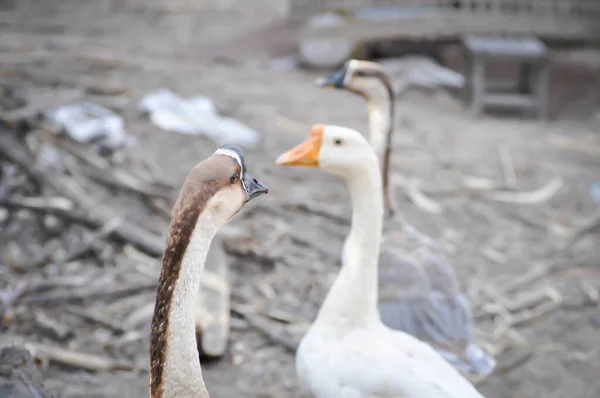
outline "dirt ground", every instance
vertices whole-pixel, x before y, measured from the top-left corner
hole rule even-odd
[[[478,389],[488,398],[591,398],[600,396],[600,310],[594,289],[600,289],[600,234],[588,233],[567,249],[560,250],[574,231],[599,210],[589,194],[590,183],[600,178],[600,153],[592,154],[590,147],[600,145],[600,94],[600,55],[585,64],[564,51],[553,53],[551,121],[542,123],[515,116],[469,117],[456,97],[442,90],[428,93],[412,91],[399,99],[392,161],[396,196],[407,220],[445,245],[462,285],[471,296],[478,322],[478,338],[490,347],[507,345],[498,356],[498,371],[479,383]],[[342,182],[315,170],[278,168],[273,163],[278,154],[304,139],[314,122],[342,124],[366,132],[366,107],[362,100],[347,93],[318,89],[313,84],[316,72],[269,68],[267,59],[284,55],[291,47],[288,33],[282,30],[285,3],[262,0],[194,1],[139,0],[105,1],[62,0],[58,1],[19,1],[15,9],[0,12],[0,77],[30,90],[82,84],[123,84],[128,90],[117,101],[128,131],[138,139],[131,155],[134,160],[153,159],[175,187],[182,183],[189,169],[216,149],[209,139],[163,132],[138,113],[137,102],[145,93],[166,87],[184,96],[205,95],[213,99],[221,112],[243,121],[261,134],[260,147],[246,150],[248,167],[269,185],[269,195],[249,205],[236,222],[250,221],[261,228],[267,221],[293,226],[295,233],[285,238],[294,250],[293,261],[255,257],[232,256],[233,300],[240,307],[250,303],[295,317],[292,321],[270,323],[291,336],[299,336],[294,325],[311,322],[339,266],[337,260],[348,225],[349,202]],[[205,378],[212,397],[280,397],[297,395],[293,354],[234,315],[229,350],[223,358],[202,364]],[[47,386],[61,397],[147,397],[149,336],[142,334],[115,347],[96,343],[112,339],[96,329],[81,327],[61,345],[127,358],[136,364],[134,371],[88,372],[51,363],[44,370]],[[514,325],[511,342],[506,345],[506,334],[493,335],[499,324],[478,301],[489,298],[493,290],[538,267],[550,267],[543,276],[506,294],[505,302],[532,291],[553,290],[561,301],[542,314]],[[501,203],[460,187],[465,176],[505,181],[499,152],[507,150],[511,153],[519,191],[533,191],[560,177],[563,187],[547,202],[530,204]],[[405,194],[409,180],[418,179],[429,196],[444,206],[441,215],[420,210]],[[52,340],[36,332],[35,323],[24,322],[0,326],[11,333],[47,342]],[[49,308],[42,302],[17,303],[16,321],[41,308],[61,320],[60,307]],[[146,213],[134,214],[123,208],[123,213],[147,223],[164,236],[165,226]],[[153,301],[153,291],[148,290],[115,302],[146,303]],[[115,305],[99,301],[91,304],[95,311],[109,317]],[[588,152],[556,144],[556,136],[569,137]],[[28,245],[23,233],[11,236],[19,246]],[[91,261],[89,267],[102,271],[103,267]],[[149,331],[149,317],[143,327]]]

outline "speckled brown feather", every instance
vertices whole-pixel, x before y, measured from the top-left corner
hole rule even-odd
[[[167,339],[169,324],[169,313],[175,284],[179,276],[183,257],[192,235],[198,218],[209,199],[220,189],[228,184],[232,171],[241,174],[241,167],[234,159],[220,155],[215,155],[196,165],[185,180],[173,209],[170,229],[157,288],[155,308],[151,328],[150,361],[151,370],[150,385],[150,398],[160,398],[163,394],[163,374],[168,343]]]

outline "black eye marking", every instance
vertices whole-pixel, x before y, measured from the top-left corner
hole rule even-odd
[[[238,181],[239,177],[237,173],[233,173],[230,178],[230,184],[234,184]]]
[[[342,145],[343,144],[343,140],[339,138],[337,138],[334,140],[334,144],[338,146]]]
[[[366,72],[362,70],[359,70],[355,72],[356,76],[362,77],[366,76]]]

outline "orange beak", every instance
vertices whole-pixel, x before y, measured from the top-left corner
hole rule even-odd
[[[314,125],[311,130],[311,133],[307,140],[279,156],[276,161],[276,164],[281,165],[299,165],[317,167],[319,163],[319,154],[321,147],[324,125]]]

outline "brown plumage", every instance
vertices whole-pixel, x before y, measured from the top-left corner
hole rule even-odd
[[[353,77],[371,77],[379,80],[385,89],[389,100],[389,113],[391,120],[394,120],[394,94],[391,82],[387,74],[383,71],[379,65],[371,62],[363,61],[360,69],[353,69]],[[390,124],[386,138],[386,148],[383,155],[382,180],[385,210],[388,215],[394,215],[394,210],[389,197],[389,173],[391,149],[391,141],[393,129],[393,124]],[[365,92],[359,91],[354,91],[350,89],[353,93],[360,95],[369,102],[370,98]]]
[[[353,77],[372,77],[378,79],[382,83],[386,90],[390,100],[390,102],[394,103],[394,93],[391,82],[388,75],[381,69],[380,65],[372,62],[362,61],[360,69],[354,69],[352,72]],[[362,91],[354,90],[346,88],[349,91],[351,91],[363,97],[368,100],[370,99],[369,95]]]
[[[150,389],[152,398],[158,398],[162,396],[162,378],[168,344],[167,337],[169,314],[175,283],[178,279],[184,254],[189,243],[199,215],[208,201],[217,191],[229,185],[233,169],[238,176],[242,175],[241,166],[232,158],[224,156],[213,156],[196,165],[186,178],[172,212],[172,219],[161,271],[158,283],[155,308],[151,328],[151,345],[150,356],[151,374]]]
[[[392,121],[394,118],[394,111],[395,97],[391,82],[388,76],[383,70],[379,64],[368,61],[361,61],[351,60],[346,62],[342,68],[334,72],[323,78],[317,80],[317,84],[321,86],[342,89],[362,97],[366,100],[370,107],[374,106],[372,103],[373,99],[368,89],[364,88],[357,88],[346,84],[347,81],[355,79],[376,81],[378,86],[384,87],[385,95],[389,108],[387,111]],[[382,158],[381,172],[386,215],[393,215],[394,211],[389,196],[389,173],[391,149],[391,141],[393,129],[393,124],[390,124],[385,139],[385,149]],[[360,68],[353,67],[352,62],[360,62]]]

